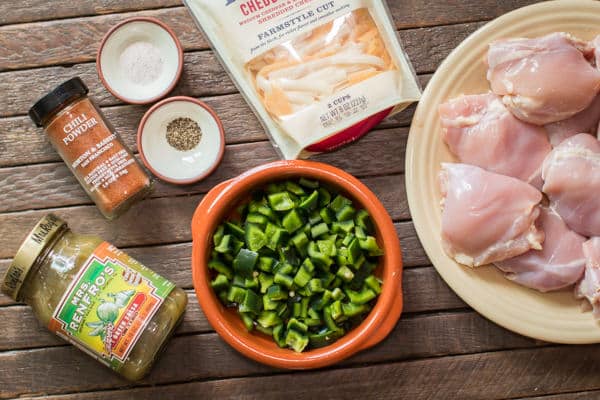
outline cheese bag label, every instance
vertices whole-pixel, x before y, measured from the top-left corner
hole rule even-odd
[[[291,159],[333,149],[359,137],[387,115],[401,110],[420,97],[420,90],[413,71],[399,42],[384,1],[377,0],[183,0],[216,51],[222,63],[262,123],[279,153],[284,158]]]

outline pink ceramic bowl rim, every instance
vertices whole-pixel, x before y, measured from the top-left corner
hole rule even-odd
[[[152,103],[162,98],[171,92],[177,84],[182,74],[184,61],[183,56],[183,48],[174,31],[166,24],[154,17],[132,17],[121,22],[111,28],[104,36],[98,49],[96,57],[96,66],[97,72],[101,81],[104,86],[111,94],[125,103],[142,105]],[[101,55],[105,45],[109,37],[120,28],[125,25],[134,22],[146,22],[153,23],[159,26],[169,34],[173,40],[177,48],[178,56],[178,68],[173,80],[165,90],[151,98],[143,100],[133,100],[116,92],[108,83],[105,79],[101,64]]]
[[[157,177],[166,182],[177,185],[189,185],[200,181],[212,174],[219,165],[223,158],[225,147],[225,136],[222,121],[213,109],[205,103],[195,98],[184,96],[174,96],[163,100],[151,107],[144,115],[139,125],[137,132],[137,145],[140,156],[144,165]],[[142,139],[145,125],[150,116],[158,109],[165,105],[177,101],[190,102],[200,106],[210,113],[218,126],[221,139],[217,157],[211,167],[197,176],[189,179],[181,180],[171,178],[159,173],[152,165],[150,161],[146,157],[143,150]]]

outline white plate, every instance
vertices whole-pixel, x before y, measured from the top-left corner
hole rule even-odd
[[[508,329],[524,335],[546,341],[562,343],[600,343],[600,326],[594,320],[591,314],[581,312],[579,302],[575,300],[571,290],[543,294],[508,281],[496,268],[489,266],[472,269],[459,265],[446,255],[442,247],[440,236],[441,226],[440,195],[437,178],[441,162],[456,161],[441,139],[441,127],[437,110],[440,103],[462,94],[475,94],[489,91],[489,85],[486,79],[486,68],[483,62],[489,43],[495,39],[514,37],[534,37],[557,31],[565,31],[583,39],[591,39],[600,32],[600,2],[579,0],[546,2],[526,7],[509,13],[489,23],[474,33],[455,49],[441,65],[428,84],[415,114],[408,141],[406,160],[406,184],[410,209],[416,230],[425,250],[436,269],[449,286],[468,304],[487,318]]]

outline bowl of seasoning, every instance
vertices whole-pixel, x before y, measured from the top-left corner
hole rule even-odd
[[[104,37],[98,50],[96,66],[100,79],[105,87],[116,97],[127,103],[136,104],[147,104],[158,100],[168,94],[176,85],[181,75],[183,67],[183,49],[174,32],[165,24],[156,18],[146,17],[135,17],[126,20],[111,28]]]
[[[157,177],[169,183],[183,185],[195,183],[210,175],[216,168],[222,159],[225,147],[224,130],[220,119],[214,111],[208,105],[194,98],[182,96],[176,96],[161,101],[148,110],[140,122],[137,135],[137,143],[141,158],[145,166]]]
[[[193,251],[192,268],[194,287],[201,306],[209,322],[227,343],[249,358],[278,368],[299,369],[321,368],[333,364],[381,342],[394,328],[402,310],[402,260],[399,239],[389,214],[374,194],[355,177],[330,165],[310,161],[292,160],[266,164],[216,186],[204,198],[195,211],[192,222]]]

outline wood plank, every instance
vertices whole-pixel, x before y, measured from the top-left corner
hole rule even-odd
[[[534,0],[517,0],[498,2],[494,0],[485,0],[474,2],[455,2],[449,10],[447,3],[428,3],[412,0],[400,0],[396,1],[388,1],[389,7],[398,28],[403,28],[462,23],[490,19],[516,8],[536,2]],[[107,0],[74,3],[68,0],[54,0],[52,6],[52,15],[47,14],[47,2],[43,0],[21,0],[19,1],[5,1],[0,4],[0,25],[21,23],[53,19],[113,13],[162,7],[173,7],[181,4],[180,0],[132,0],[116,1]]]
[[[0,184],[5,189],[0,192],[0,212],[59,207],[71,205],[92,204],[74,176],[63,162],[4,168],[0,168]],[[400,173],[404,170],[404,154],[408,133],[406,128],[373,131],[357,143],[332,153],[314,156],[311,160],[326,162],[343,169],[354,175],[365,176]],[[250,169],[266,162],[275,161],[278,157],[269,141],[258,142],[227,146],[222,162],[214,173],[208,178],[196,184],[183,187],[158,182],[153,197],[205,193],[218,183],[236,176]],[[364,154],[378,153],[376,160],[367,163],[355,162],[365,158]],[[404,216],[408,217],[407,208]]]
[[[549,397],[539,397],[535,399],[596,399],[598,394],[600,366],[597,361],[600,356],[600,346],[572,346],[525,350],[519,350],[447,357],[354,368],[296,373],[289,373],[276,376],[255,377],[187,383],[121,391],[107,391],[47,397],[52,400],[101,400],[119,399],[125,397],[131,400],[152,398],[175,399],[192,395],[201,395],[203,399],[220,399],[247,398],[250,394],[259,393],[262,400],[279,399],[283,397],[301,400],[311,400],[317,398],[352,400],[358,398],[381,399],[406,399],[417,400],[445,398],[467,399],[501,399],[534,394],[542,396],[546,394],[567,393]],[[590,390],[579,395],[567,392]]]
[[[52,0],[52,12],[48,14],[48,4],[47,0],[24,0],[10,1],[6,0],[0,3],[0,25],[22,23],[45,20],[66,18],[71,17],[113,13],[164,7],[181,6],[181,0],[134,0],[124,1],[104,0],[88,1]]]
[[[388,362],[417,357],[428,357],[446,354],[461,354],[510,348],[526,348],[540,345],[540,343],[506,331],[472,312],[410,317],[403,319],[389,337],[381,344],[346,361],[341,365],[354,365],[363,363]],[[104,368],[99,367],[97,363],[71,346],[58,347],[0,353],[0,385],[3,389],[2,397],[8,397],[43,391],[47,393],[84,391],[120,387],[128,384]],[[181,336],[173,338],[150,376],[141,383],[161,384],[196,379],[212,379],[260,374],[282,372],[256,363],[245,358],[227,345],[215,334]],[[590,352],[600,353],[600,347],[591,347]],[[77,370],[78,379],[74,381],[71,374]],[[335,372],[322,372],[323,376],[329,376]],[[535,368],[537,364],[528,366]]]
[[[597,391],[590,391],[570,393],[566,393],[551,395],[546,395],[531,397],[520,397],[514,400],[581,400],[600,399],[600,391],[596,390]]]
[[[104,89],[97,76],[95,63],[79,64],[69,68],[61,67],[39,68],[0,73],[0,92],[4,94],[0,100],[0,116],[23,115],[35,101],[60,83],[76,75],[80,76],[90,88],[90,92],[101,105],[118,104],[117,100]],[[431,73],[448,54],[454,48],[467,36],[479,27],[481,23],[466,24],[405,30],[399,33],[417,73]],[[184,94],[199,97],[234,92],[235,88],[215,58],[212,51],[201,51],[186,54],[183,76],[173,94]],[[26,48],[22,53],[10,53],[19,63],[40,62],[39,65],[22,64],[19,68],[49,65],[43,63],[44,57],[43,48],[32,51],[31,61],[28,61]],[[13,46],[23,46],[23,43],[17,42]],[[2,48],[0,48],[0,61],[2,58]],[[69,57],[71,47],[65,56]],[[0,37],[4,36],[0,27]],[[177,9],[168,9],[169,13]],[[81,62],[73,58],[72,62]],[[78,49],[73,49],[75,55]],[[11,39],[13,34],[7,36]]]
[[[444,311],[467,307],[450,289],[442,280],[432,267],[408,269],[404,271],[403,281],[404,307],[403,313]],[[12,306],[10,307],[0,307],[0,319],[3,324],[3,335],[0,335],[0,351],[15,349],[25,349],[61,345],[65,343],[49,332],[39,324],[29,306]],[[198,304],[194,291],[188,290],[189,302],[183,322],[177,330],[177,334],[192,334],[214,332]],[[184,282],[179,282],[173,278],[174,273],[166,269],[162,263],[154,260],[149,264],[159,273],[176,282],[179,286],[191,288],[192,284],[189,263],[183,269],[183,263],[176,273],[187,277]],[[0,266],[0,273],[5,273]]]

